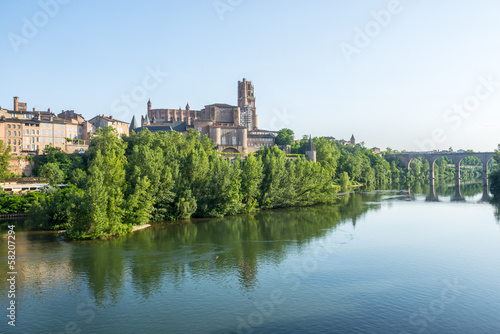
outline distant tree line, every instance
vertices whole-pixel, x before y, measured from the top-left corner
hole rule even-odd
[[[493,170],[489,175],[489,180],[490,190],[493,196],[493,199],[497,204],[500,203],[500,143],[495,151],[495,154],[493,158],[494,163],[492,164],[494,165]]]

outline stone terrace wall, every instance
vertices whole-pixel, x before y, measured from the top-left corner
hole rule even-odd
[[[23,175],[27,176],[31,176],[34,168],[34,161],[30,161],[26,160],[24,157],[19,159],[18,158],[14,158],[10,159],[10,172],[11,172],[17,175]]]

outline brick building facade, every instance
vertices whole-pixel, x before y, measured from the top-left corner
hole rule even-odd
[[[63,111],[57,116],[49,110],[43,111],[39,111],[34,108],[30,111],[27,110],[27,104],[20,102],[18,97],[14,97],[14,101],[13,110],[0,109],[0,139],[7,145],[11,147],[11,155],[16,156],[20,156],[41,154],[44,148],[51,146],[60,148],[63,152],[70,153],[82,153],[87,150],[91,134],[100,127],[109,125],[114,127],[119,134],[129,134],[129,129],[128,123],[116,120],[111,117],[97,116],[86,122],[81,114],[74,113],[74,110],[69,110]]]
[[[151,132],[164,131],[177,131],[184,133],[191,129],[197,131],[202,135],[206,135],[217,145],[217,149],[222,152],[246,153],[255,152],[263,146],[273,146],[277,132],[259,129],[255,100],[254,86],[251,81],[244,79],[238,82],[238,101],[237,106],[219,103],[206,105],[200,110],[192,110],[188,103],[184,109],[153,109],[151,101],[147,102],[147,112],[145,116],[141,116],[141,126],[139,127],[134,116],[131,123],[131,130],[139,131],[147,127]]]

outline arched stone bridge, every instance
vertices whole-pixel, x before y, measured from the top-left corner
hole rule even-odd
[[[393,157],[401,160],[406,166],[409,171],[410,169],[410,164],[412,160],[419,157],[425,159],[429,162],[430,172],[429,176],[431,188],[431,197],[435,197],[437,199],[434,192],[434,181],[435,177],[434,170],[434,165],[436,160],[441,157],[446,157],[452,160],[455,165],[455,179],[459,193],[460,185],[460,162],[466,157],[473,156],[478,158],[482,161],[483,181],[483,189],[486,197],[487,197],[488,179],[488,163],[495,154],[495,152],[462,153],[450,152],[435,152],[429,153],[409,152],[407,153],[386,155],[386,159]]]

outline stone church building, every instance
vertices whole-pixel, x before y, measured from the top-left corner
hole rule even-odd
[[[207,105],[201,110],[192,110],[188,103],[184,109],[153,109],[151,101],[147,102],[147,112],[145,116],[141,116],[141,125],[139,126],[134,116],[130,125],[130,130],[137,132],[145,128],[152,132],[163,131],[176,131],[184,133],[191,129],[198,131],[202,135],[206,135],[216,144],[219,151],[231,153],[249,153],[257,151],[263,146],[274,146],[277,131],[271,131],[259,129],[257,112],[255,102],[254,86],[251,81],[244,79],[238,82],[238,98],[236,106],[227,104],[216,103]]]

